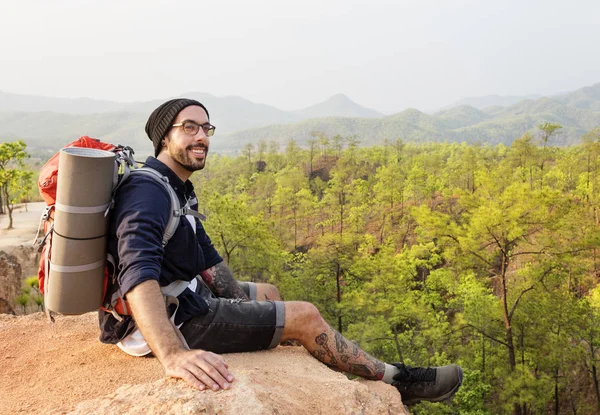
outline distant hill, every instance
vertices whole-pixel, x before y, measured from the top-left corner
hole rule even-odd
[[[464,98],[454,103],[443,108],[445,109],[462,106],[469,106],[480,110],[488,107],[497,106],[507,107],[524,100],[531,100],[541,98],[541,95],[512,96],[488,95],[489,96],[475,97],[470,97]]]
[[[490,115],[471,106],[466,105],[462,105],[438,112],[434,116],[445,122],[447,127],[452,128],[458,128],[476,124],[487,120],[491,118]]]
[[[553,145],[570,145],[578,142],[581,135],[600,125],[600,84],[552,98],[544,97],[534,100],[524,100],[507,107],[497,106],[483,110],[463,105],[428,115],[413,108],[394,115],[377,119],[359,118],[348,119],[336,117],[313,119],[286,125],[270,126],[229,134],[227,146],[241,146],[246,143],[262,140],[276,140],[283,144],[293,138],[301,145],[305,145],[314,130],[329,135],[340,134],[344,136],[355,136],[364,144],[382,143],[384,139],[400,138],[406,141],[419,142],[453,141],[475,143],[504,144],[508,145],[528,131],[536,131],[538,125],[544,122],[559,122],[563,127],[557,134]]]
[[[217,126],[217,130],[219,134],[227,133],[235,131],[259,126],[282,123],[288,123],[298,120],[298,117],[290,113],[268,105],[255,103],[246,99],[236,96],[217,97],[211,94],[195,92],[189,92],[180,96],[195,99],[202,103],[206,106],[210,113],[212,123]],[[142,113],[146,119],[152,111],[167,99],[160,99],[158,100],[148,101],[128,104],[124,109],[129,112]]]
[[[509,144],[528,131],[535,131],[539,123],[556,122],[564,126],[556,136],[554,144],[565,145],[577,143],[581,135],[600,125],[600,83],[567,94],[523,100],[508,106],[496,105],[481,109],[464,104],[429,115],[415,109],[409,109],[390,116],[383,116],[375,111],[362,107],[343,95],[339,94],[321,103],[297,111],[289,112],[234,96],[218,97],[204,93],[191,92],[184,95],[205,103],[211,113],[211,120],[217,127],[217,133],[212,141],[213,149],[219,151],[237,151],[248,143],[256,143],[260,140],[273,140],[285,145],[291,138],[304,146],[316,131],[331,136],[338,134],[347,137],[354,136],[366,146],[397,138],[415,142],[456,141]],[[37,150],[46,148],[54,150],[81,135],[89,135],[116,143],[129,144],[144,155],[153,151],[144,131],[145,122],[150,111],[165,100],[159,100],[124,104],[107,101],[75,101],[88,108],[108,110],[113,105],[120,107],[111,111],[99,111],[95,113],[61,113],[46,111],[0,111],[0,137],[2,141],[23,138],[28,145]],[[55,103],[60,108],[67,108],[72,101],[61,99],[36,100],[34,96],[26,106],[24,95],[11,98],[2,102],[3,108],[20,105],[24,108],[44,108]]]
[[[86,99],[53,98],[5,93],[0,91],[0,136],[9,138],[20,136],[36,145],[54,141],[56,137],[70,137],[73,131],[77,131],[81,134],[97,135],[97,131],[112,127],[111,134],[106,137],[128,138],[136,141],[142,133],[148,114],[168,98],[140,102],[124,103]],[[316,117],[340,116],[351,117],[377,117],[382,115],[374,110],[362,107],[340,93],[323,102],[297,111],[284,111],[272,106],[253,102],[238,96],[217,97],[208,93],[188,92],[180,96],[196,99],[206,105],[210,112],[211,122],[217,126],[217,131],[219,135],[252,128],[276,124],[285,124]],[[26,127],[14,124],[17,119],[27,123]]]
[[[146,119],[151,111],[169,98],[149,101],[128,103],[121,103],[109,101],[100,101],[84,98],[75,99],[34,96],[11,94],[0,92],[0,112],[19,112],[32,113],[37,112],[60,113],[56,118],[61,118],[66,114],[91,115],[106,114],[109,121],[115,117],[113,113],[139,113]],[[299,119],[296,115],[283,111],[271,106],[255,103],[240,97],[233,96],[225,97],[217,97],[207,93],[190,92],[181,96],[199,100],[208,108],[212,115],[211,120],[219,129],[219,134],[264,125],[293,122]],[[0,134],[8,134],[4,128],[0,127]]]
[[[127,113],[123,112],[90,114],[69,114],[46,112],[0,112],[0,141],[24,140],[29,147],[36,150],[47,149],[53,151],[83,135],[99,138],[117,144],[126,144],[138,149],[147,148],[147,153],[152,150],[151,144],[144,131],[147,115],[139,113]]]
[[[582,88],[574,92],[557,96],[556,100],[566,105],[578,108],[600,111],[600,83],[592,86]]]
[[[0,111],[23,112],[39,112],[48,111],[60,113],[81,114],[87,114],[103,112],[118,111],[126,104],[110,101],[97,100],[88,98],[56,98],[39,96],[15,94],[0,91]]]
[[[300,119],[337,116],[344,117],[356,117],[375,118],[382,117],[383,114],[371,109],[360,106],[343,94],[337,94],[323,102],[294,112]]]

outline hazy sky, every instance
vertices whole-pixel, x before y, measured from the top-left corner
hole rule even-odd
[[[498,95],[550,94],[574,89],[600,82],[600,1],[423,0],[419,1],[263,0],[170,1],[0,0],[0,91],[63,97],[88,97],[121,101],[144,100],[178,95],[188,91],[208,92],[218,96],[235,95],[288,110],[301,108],[321,101],[336,93],[344,93],[361,105],[391,114],[409,107],[427,110],[443,106],[466,96]]]

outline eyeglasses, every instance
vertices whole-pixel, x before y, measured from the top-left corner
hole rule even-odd
[[[195,136],[199,131],[201,126],[205,134],[209,137],[213,136],[215,131],[216,127],[209,123],[201,124],[201,125],[191,120],[185,120],[180,123],[171,125],[174,127],[183,127],[184,132],[189,135]]]

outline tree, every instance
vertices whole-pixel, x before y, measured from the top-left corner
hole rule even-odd
[[[343,146],[343,142],[344,140],[342,136],[338,134],[336,134],[336,135],[332,137],[332,146],[335,153],[335,155],[336,159],[342,158],[341,157]]]
[[[26,151],[26,145],[23,141],[20,140],[13,142],[0,143],[0,189],[2,196],[0,202],[5,204],[9,218],[8,229],[12,229],[13,225],[13,211],[15,203],[22,197],[30,191],[32,183],[32,172],[24,171],[24,159],[30,157]]]
[[[308,180],[297,167],[288,167],[277,173],[276,179],[277,187],[273,199],[275,205],[279,206],[280,218],[280,229],[289,228],[287,219],[291,214],[293,238],[294,242],[294,250],[296,250],[298,245],[298,225],[302,216],[308,215],[310,207],[315,203],[314,198],[308,189],[309,187]]]
[[[539,149],[533,144],[533,136],[529,133],[527,133],[512,143],[509,150],[508,159],[512,167],[519,170],[521,172],[524,179],[528,176],[529,180],[530,190],[532,190],[534,185],[534,169]]]
[[[254,153],[254,145],[251,143],[249,143],[245,145],[243,149],[243,154],[247,159],[249,164],[252,164],[252,157]]]
[[[580,185],[583,189],[584,196],[589,203],[593,213],[596,223],[600,225],[600,215],[598,203],[599,201],[598,195],[599,187],[598,178],[600,159],[600,127],[596,127],[595,129],[589,132],[582,137],[583,146],[585,157],[586,173]]]
[[[392,163],[388,165],[379,167],[375,176],[376,182],[374,189],[376,201],[380,203],[382,215],[382,220],[380,236],[380,244],[385,238],[384,232],[385,228],[386,218],[389,216],[390,228],[395,227],[397,223],[396,211],[399,209],[399,213],[400,219],[404,214],[404,174],[402,167],[399,163]]]
[[[313,162],[315,154],[315,152],[317,144],[317,138],[320,134],[316,132],[312,132],[310,133],[313,138],[308,140],[309,148],[309,178],[312,179],[313,177]]]
[[[321,155],[324,157],[327,153],[330,142],[328,137],[326,135],[322,134],[320,134],[319,137],[319,143],[321,146]]]
[[[540,186],[544,185],[543,184],[544,165],[547,160],[547,156],[546,154],[548,142],[551,136],[557,131],[563,127],[560,124],[547,122],[544,122],[538,126],[541,132],[541,139],[543,144],[542,153],[542,159],[540,165],[541,174],[540,181]]]
[[[280,246],[267,222],[260,216],[251,214],[244,200],[235,200],[228,194],[223,196],[214,193],[205,201],[206,205],[207,217],[205,224],[206,229],[216,247],[234,273],[258,282],[267,282],[280,268]]]
[[[297,143],[294,139],[290,139],[287,144],[285,151],[286,156],[287,160],[287,165],[293,167],[297,165],[300,159],[302,153],[301,149],[297,144]]]

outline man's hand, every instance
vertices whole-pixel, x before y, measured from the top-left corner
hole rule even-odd
[[[230,389],[231,384],[234,380],[223,357],[214,353],[201,350],[183,350],[180,352],[171,354],[165,357],[162,362],[165,368],[166,375],[169,376],[182,379],[190,385],[200,390],[204,390],[208,387],[214,391],[221,389]]]
[[[153,352],[163,365],[167,375],[182,379],[195,388],[203,390],[207,387],[213,390],[229,389],[231,383],[234,379],[223,357],[213,353],[201,350],[187,350],[182,343],[168,317],[164,300],[157,281],[149,280],[136,285],[127,295],[127,299],[132,310],[136,324],[149,344]]]

